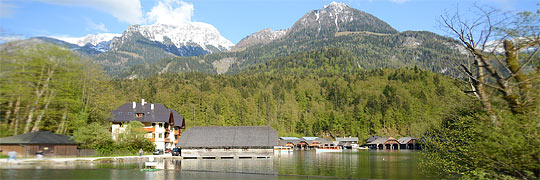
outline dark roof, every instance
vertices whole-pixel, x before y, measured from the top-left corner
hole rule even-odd
[[[182,133],[182,135],[179,140],[178,146],[183,149],[204,148],[243,148],[245,147],[254,149],[257,148],[272,148],[279,143],[277,143],[278,138],[275,130],[268,126],[215,126],[213,127],[204,126],[200,127],[193,127]]]
[[[398,138],[398,142],[401,144],[406,144],[410,141],[412,140],[416,140],[416,138],[412,137],[403,137],[399,139]]]
[[[179,113],[174,110],[166,108],[164,105],[157,103],[146,103],[143,105],[140,103],[136,103],[136,107],[133,109],[133,103],[127,103],[112,111],[111,118],[111,122],[128,122],[134,120],[142,122],[169,122],[169,119],[172,115],[174,122],[174,126],[182,127],[184,123],[184,119]],[[141,117],[136,117],[136,113],[142,113],[145,114]],[[154,104],[154,110],[151,109],[151,104]]]
[[[366,143],[370,143],[375,140],[381,137],[379,136],[370,136],[366,142]]]
[[[77,144],[73,139],[72,141],[71,136],[62,135],[53,133],[48,131],[36,131],[38,132],[34,132],[18,135],[2,138],[0,138],[0,144],[59,144],[66,145],[71,144],[75,145]]]

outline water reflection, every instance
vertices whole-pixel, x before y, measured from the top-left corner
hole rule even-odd
[[[326,178],[327,177],[348,178],[393,179],[426,179],[417,168],[418,153],[414,151],[369,151],[334,153],[317,153],[313,151],[295,151],[294,153],[277,155],[270,159],[197,159],[175,160],[160,160],[157,167],[164,170],[152,172],[141,172],[140,169],[144,168],[144,161],[125,163],[88,163],[33,165],[9,165],[0,167],[0,179],[286,179]]]

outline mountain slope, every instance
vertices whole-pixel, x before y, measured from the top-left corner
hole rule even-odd
[[[390,34],[397,33],[397,31],[385,22],[372,15],[353,8],[343,3],[332,2],[321,9],[311,11],[295,22],[288,32],[287,35],[288,40],[295,40],[293,41],[335,37],[336,32],[360,32],[364,31],[377,33]]]
[[[239,42],[230,50],[235,51],[243,50],[248,47],[260,44],[266,44],[275,40],[282,38],[288,31],[287,29],[285,30],[280,30],[274,31],[270,28],[266,28],[266,29],[261,30],[250,35],[244,38]]]

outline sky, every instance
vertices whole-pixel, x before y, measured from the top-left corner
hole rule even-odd
[[[294,22],[310,11],[323,8],[324,5],[329,4],[332,0],[41,0],[0,0],[0,42],[22,39],[38,36],[59,37],[81,37],[89,34],[110,33],[121,33],[132,24],[140,24],[144,25],[158,23],[177,24],[189,22],[202,22],[210,24],[217,28],[221,34],[235,44],[245,37],[257,31],[267,28],[277,30],[291,27]],[[484,7],[488,6],[510,12],[529,11],[540,9],[539,0],[342,0],[336,2],[343,2],[352,7],[371,14],[386,22],[399,31],[416,30],[430,31],[443,35],[448,35],[440,26],[439,17],[446,12],[467,11],[474,5]]]

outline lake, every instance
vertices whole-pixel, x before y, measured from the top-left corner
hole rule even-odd
[[[418,167],[420,155],[417,151],[410,151],[362,150],[358,152],[328,153],[317,153],[313,151],[295,151],[294,153],[277,155],[270,159],[226,159],[220,160],[206,159],[167,160],[159,162],[159,166],[165,170],[153,172],[142,172],[138,169],[143,168],[143,162],[133,163],[111,163],[95,164],[83,163],[75,165],[52,164],[42,165],[11,165],[0,167],[0,179],[307,179],[351,178],[372,179],[426,179],[426,176],[422,174]]]

